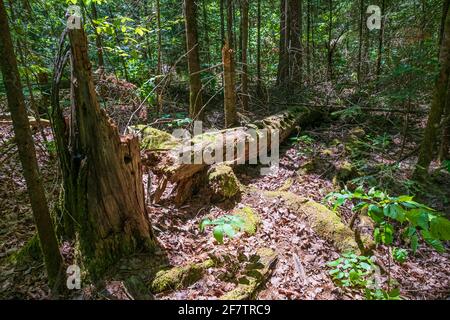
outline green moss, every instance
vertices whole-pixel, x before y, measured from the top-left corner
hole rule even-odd
[[[185,266],[179,267],[175,267],[168,270],[163,270],[158,272],[153,280],[150,285],[150,288],[153,293],[158,293],[170,290],[178,290],[182,288],[186,287],[194,283],[202,278],[205,270],[209,268],[214,266],[213,260],[209,259],[201,263],[195,263],[189,264]]]
[[[179,141],[170,134],[166,132],[144,125],[138,125],[131,127],[133,131],[138,133],[142,136],[140,145],[142,150],[168,150],[173,148],[179,145]]]
[[[34,234],[30,240],[20,249],[12,254],[10,257],[10,261],[19,264],[23,264],[33,260],[42,260],[42,253],[39,238],[37,234]]]
[[[240,184],[231,167],[224,165],[216,165],[208,174],[208,180],[214,195],[225,198],[231,198],[241,193],[241,188]]]
[[[257,213],[251,208],[247,206],[243,208],[236,211],[236,215],[240,217],[244,220],[244,232],[245,232],[250,235],[254,235],[256,232],[258,227],[261,222],[261,220]]]
[[[353,231],[346,225],[342,221],[338,215],[324,206],[314,201],[301,197],[289,192],[264,192],[265,195],[272,198],[277,197],[283,198],[288,205],[290,210],[305,218],[313,230],[321,237],[329,241],[341,252],[350,251],[357,251],[359,248],[355,240]],[[372,245],[371,240],[364,236],[362,239],[366,247],[371,247]]]

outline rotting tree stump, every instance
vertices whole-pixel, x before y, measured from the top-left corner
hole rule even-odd
[[[138,251],[144,251],[153,249],[155,242],[145,204],[139,143],[138,137],[132,135],[120,136],[117,127],[100,107],[95,92],[90,62],[88,56],[88,44],[84,29],[69,30],[70,48],[72,69],[71,90],[72,109],[69,122],[65,121],[58,99],[58,80],[54,83],[52,120],[63,177],[63,203],[60,209],[66,230],[73,230],[71,236],[77,235],[83,263],[92,278],[98,278],[113,263],[123,257]],[[61,70],[57,70],[56,75],[61,75]],[[59,67],[64,64],[59,62]]]

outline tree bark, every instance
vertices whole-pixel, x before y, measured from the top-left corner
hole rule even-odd
[[[61,282],[62,270],[63,262],[60,253],[44,190],[40,176],[35,150],[34,144],[26,111],[23,93],[16,59],[14,54],[12,41],[5,7],[3,1],[0,1],[0,28],[2,31],[0,34],[0,54],[2,58],[0,63],[4,81],[9,109],[10,111],[17,145],[33,213],[34,219],[37,227],[40,243],[49,280],[50,288],[57,291]]]
[[[419,155],[414,174],[415,178],[420,179],[424,179],[428,173],[428,169],[433,157],[437,140],[437,133],[444,110],[449,79],[450,67],[450,10],[447,10],[444,34],[440,51],[440,69],[439,76],[436,82],[430,111],[423,139],[420,148]]]
[[[328,41],[327,50],[328,48],[327,57],[327,73],[328,81],[332,81],[333,77],[333,48],[332,39],[333,21],[332,23],[333,17],[333,2],[332,0],[328,0],[329,10],[328,32]]]
[[[228,45],[228,39],[226,42],[222,50],[222,54],[224,75],[224,104],[225,124],[225,128],[229,128],[236,124],[237,120],[236,105],[236,96],[234,66],[234,52],[232,48]]]
[[[72,100],[71,125],[67,125],[59,105],[55,100],[58,95],[57,85],[54,85],[53,100],[53,123],[65,188],[65,198],[70,200],[65,207],[74,221],[74,226],[82,255],[83,263],[92,278],[97,279],[115,262],[128,255],[140,251],[152,251],[155,242],[144,201],[144,191],[142,183],[142,173],[138,137],[130,135],[119,137],[118,129],[99,106],[92,78],[92,67],[88,57],[88,46],[85,31],[81,29],[69,30],[72,68]]]
[[[190,91],[190,102],[189,113],[191,118],[194,119],[201,118],[203,102],[202,97],[202,85],[200,75],[200,69],[199,48],[197,26],[197,14],[196,5],[194,0],[185,0],[184,5],[186,36],[187,52],[189,73]]]

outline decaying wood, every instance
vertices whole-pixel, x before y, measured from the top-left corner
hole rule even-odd
[[[120,136],[117,127],[99,105],[96,95],[92,75],[91,64],[88,57],[88,47],[86,35],[83,29],[77,30],[69,30],[72,68],[72,106],[70,124],[65,122],[58,100],[58,86],[54,85],[52,122],[64,181],[64,206],[63,211],[69,214],[79,241],[84,264],[92,277],[97,278],[113,263],[121,258],[138,250],[151,250],[154,245],[154,238],[144,202],[144,191],[142,183],[142,171],[138,137],[132,135]]]
[[[216,150],[222,150],[224,160],[225,158],[227,146],[233,150],[233,156],[231,160],[226,163],[230,165],[248,163],[249,161],[257,159],[260,155],[258,151],[261,139],[266,139],[267,149],[270,150],[271,144],[271,134],[277,130],[280,144],[288,137],[300,126],[308,125],[321,119],[322,114],[320,111],[304,107],[293,107],[285,111],[256,122],[245,127],[232,128],[212,133],[205,133],[195,137],[188,141],[182,146],[180,141],[179,147],[173,147],[169,150],[146,150],[144,155],[143,164],[151,168],[153,172],[160,176],[163,182],[159,184],[153,200],[156,204],[164,192],[168,182],[180,185],[177,190],[192,190],[192,186],[189,180],[207,168],[209,164],[202,162],[197,164],[191,163],[186,163],[179,161],[181,152],[184,156],[184,159],[194,159],[203,155],[214,157]],[[239,145],[245,150],[240,155],[236,151]],[[258,147],[254,149],[256,154],[250,146],[251,143],[258,143]],[[262,137],[261,129],[266,129],[267,135]],[[250,133],[255,131],[256,130],[258,137]],[[187,197],[185,196],[178,196],[179,200]]]
[[[248,276],[247,279],[247,283],[241,283],[233,290],[220,297],[220,300],[248,300],[256,297],[258,290],[268,279],[270,277],[278,259],[277,253],[273,250],[269,248],[260,248],[257,252],[258,259],[257,263],[259,267],[256,274],[259,276],[252,277]]]

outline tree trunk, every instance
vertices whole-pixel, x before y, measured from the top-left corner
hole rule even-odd
[[[445,160],[449,160],[450,158],[450,152],[449,154],[450,148],[450,82],[449,82],[447,90],[445,105],[444,117],[444,121],[442,123],[442,128],[443,126],[442,133],[441,144],[439,154],[439,159],[441,162]]]
[[[158,44],[157,63],[157,74],[158,76],[162,76],[162,42],[161,27],[160,6],[160,0],[156,0],[157,23],[157,40]],[[158,82],[157,80],[155,85],[158,85],[157,94],[157,102],[158,114],[162,114],[163,110],[162,111],[163,106],[162,99],[162,89],[160,86],[160,82],[158,77]]]
[[[289,60],[290,62],[290,77],[291,79],[290,86],[295,88],[296,87],[301,86],[302,80],[302,67],[303,63],[302,40],[301,42],[302,34],[302,0],[289,0],[290,4],[289,9],[291,13],[291,17],[290,22],[291,25],[290,30],[290,46],[289,50],[290,56]]]
[[[280,86],[284,85],[288,78],[289,70],[289,50],[288,52],[289,44],[290,27],[289,18],[290,12],[288,6],[288,0],[280,0],[280,30],[279,53],[279,59],[277,75],[277,85]]]
[[[210,48],[210,44],[209,33],[208,29],[209,29],[208,15],[207,4],[207,0],[203,0],[202,2],[203,20],[203,25],[205,37],[205,44],[206,58],[206,62],[209,67],[211,65]]]
[[[383,42],[384,38],[385,18],[386,20],[385,11],[385,0],[382,0],[382,5],[381,9],[382,13],[381,23],[381,27],[379,31],[378,47],[377,66],[376,73],[376,77],[377,81],[379,80],[381,73],[382,66],[382,62]]]
[[[415,178],[422,179],[427,177],[429,165],[433,158],[437,137],[437,133],[445,105],[450,69],[450,10],[447,10],[444,34],[440,51],[440,69],[439,76],[436,82],[432,103],[423,139],[420,148],[419,157],[414,174]]]
[[[258,96],[261,96],[262,92],[262,88],[261,81],[262,81],[261,74],[261,0],[258,0],[257,5],[257,92]]]
[[[103,70],[105,65],[104,66],[103,49],[102,40],[101,35],[97,33],[96,28],[96,24],[93,25],[94,29],[95,38],[96,46],[98,63],[98,67]],[[91,5],[92,14],[93,20],[97,20],[98,18],[97,10],[94,2],[92,2]]]
[[[248,87],[248,70],[247,59],[248,37],[249,32],[248,29],[249,25],[248,16],[248,0],[241,0],[242,5],[241,20],[242,25],[241,29],[242,39],[242,46],[241,50],[242,56],[242,96],[241,100],[242,104],[242,109],[247,111],[248,107],[249,98]]]
[[[310,77],[310,59],[311,61],[310,54],[310,42],[311,22],[311,0],[307,0],[307,32],[306,30],[307,35],[306,42],[307,40],[306,49],[306,64],[307,72],[306,70],[307,76],[307,80],[309,83]]]
[[[358,84],[360,84],[362,79],[361,77],[362,67],[362,58],[363,38],[364,19],[365,15],[364,0],[360,0],[360,12],[359,31],[358,52],[357,73],[357,78]]]
[[[234,0],[225,0],[227,1],[226,6],[227,4],[227,30],[226,41],[228,42],[228,46],[230,49],[234,49],[234,45],[233,28],[233,10],[232,1]]]
[[[229,128],[236,124],[237,121],[236,104],[235,75],[234,74],[234,52],[232,48],[228,45],[228,40],[227,40],[222,50],[222,54],[224,74],[224,104],[225,124],[225,128]]]
[[[201,118],[203,102],[202,97],[202,85],[200,75],[200,66],[198,41],[196,5],[194,0],[185,0],[184,5],[185,18],[186,36],[187,52],[189,73],[190,91],[190,102],[189,113],[191,118],[194,119]]]
[[[75,222],[74,226],[82,255],[83,263],[92,278],[97,279],[115,262],[121,258],[138,251],[150,251],[154,246],[154,238],[144,202],[144,191],[142,183],[142,172],[138,138],[131,135],[120,137],[117,128],[100,107],[96,96],[88,53],[88,47],[86,35],[83,29],[69,30],[72,68],[72,100],[71,125],[66,126],[59,103],[54,101],[58,98],[58,87],[54,85],[53,100],[53,122],[65,189],[65,199],[70,201],[64,206]],[[59,77],[62,72],[57,70],[55,74]]]
[[[60,253],[44,190],[40,176],[38,165],[36,157],[34,144],[26,111],[23,93],[16,59],[13,50],[13,45],[9,28],[8,19],[3,1],[0,1],[0,28],[2,31],[0,34],[0,54],[2,58],[0,63],[7,97],[8,104],[13,122],[14,131],[27,188],[42,250],[49,280],[50,288],[58,290],[61,280],[63,262]]]
[[[328,81],[332,81],[333,77],[333,48],[332,39],[333,21],[332,23],[333,17],[333,4],[332,0],[328,0],[329,7],[329,11],[328,32],[328,41],[327,50],[328,48],[327,55],[327,69]]]
[[[225,27],[224,8],[224,1],[227,1],[225,0],[220,0],[220,29],[221,41],[220,48],[222,48],[225,42]]]

